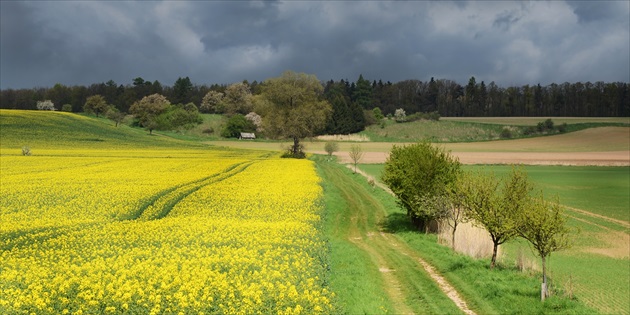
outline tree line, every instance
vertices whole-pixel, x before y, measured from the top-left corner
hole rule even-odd
[[[372,117],[362,115],[363,111],[378,108],[385,115],[394,114],[397,109],[403,109],[408,115],[420,112],[436,112],[442,116],[456,117],[511,116],[574,116],[625,117],[630,116],[630,83],[620,82],[583,82],[542,85],[530,85],[502,87],[493,82],[487,84],[472,77],[465,86],[451,80],[432,78],[428,81],[405,80],[394,83],[366,79],[361,75],[355,82],[345,79],[322,82],[324,94],[335,110],[326,127],[327,133],[349,133],[362,130]],[[125,85],[110,81],[83,86],[69,86],[58,84],[48,88],[43,87],[26,89],[5,89],[0,92],[0,109],[35,109],[38,101],[51,100],[56,108],[61,110],[64,105],[73,112],[81,112],[88,97],[101,94],[107,103],[113,105],[121,112],[127,112],[134,103],[149,95],[158,94],[165,96],[172,104],[195,104],[199,109],[208,92],[225,93],[229,84],[200,85],[192,83],[188,77],[180,77],[171,86],[137,77]],[[242,81],[254,95],[260,94],[261,82]]]

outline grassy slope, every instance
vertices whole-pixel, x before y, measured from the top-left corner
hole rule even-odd
[[[144,130],[123,125],[116,127],[113,122],[100,118],[95,118],[64,112],[4,110],[0,110],[0,137],[2,137],[2,147],[19,149],[23,146],[29,146],[36,151],[39,144],[49,146],[54,143],[55,147],[64,148],[80,147],[85,148],[131,148],[139,146],[187,146],[191,144],[154,135],[150,135]]]
[[[608,221],[584,215],[568,210],[568,214],[572,216],[569,220],[569,225],[580,229],[581,233],[577,235],[573,249],[553,254],[550,260],[550,268],[556,283],[567,290],[571,286],[577,296],[603,313],[630,313],[630,306],[628,296],[630,296],[630,271],[628,258],[614,257],[592,253],[593,249],[598,249],[604,252],[619,253],[624,251],[622,242],[617,248],[605,240],[612,238],[627,239],[628,228]],[[558,194],[562,204],[600,214],[630,223],[629,213],[630,167],[577,167],[555,166],[524,166],[531,180],[548,195]],[[537,262],[538,258],[534,257],[526,243],[521,241],[506,243],[502,260],[506,263],[512,264],[519,252],[525,253],[529,260]],[[511,170],[511,166],[463,166],[469,170],[483,169],[494,172],[497,176],[503,176]],[[360,165],[362,170],[378,179],[383,169],[383,164]]]
[[[384,119],[381,124],[369,126],[360,134],[368,137],[373,142],[405,142],[423,140],[439,143],[472,142],[498,140],[504,127],[511,127],[513,138],[530,138],[548,134],[538,134],[526,135],[525,128],[535,126],[547,118],[535,117],[522,118],[448,118],[437,121],[422,120],[404,123],[397,123],[392,120]],[[598,127],[630,127],[630,120],[625,118],[586,118],[574,119],[552,118],[555,124],[567,123],[567,131],[572,132]]]

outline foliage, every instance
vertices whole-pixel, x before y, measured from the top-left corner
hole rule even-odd
[[[376,80],[371,83],[364,78],[352,83],[346,80],[328,81],[343,87],[343,95],[349,102],[367,110],[378,106],[385,115],[393,114],[396,108],[403,108],[408,115],[419,112],[431,112],[436,111],[443,117],[564,117],[568,116],[583,117],[630,117],[630,82],[579,82],[551,83],[546,86],[501,86],[493,81],[488,84],[475,80],[472,85],[463,86],[454,80],[433,78],[429,81],[407,80],[392,83]],[[152,82],[139,77],[131,80],[132,84],[121,84],[111,81],[86,85],[67,86],[57,83],[53,88],[43,87],[23,89],[4,89],[0,91],[0,108],[9,109],[36,109],[36,102],[48,99],[55,104],[71,104],[75,112],[80,111],[87,97],[97,94],[103,95],[109,104],[115,104],[120,111],[127,112],[132,104],[146,96],[157,93],[164,95],[174,103],[189,103],[201,104],[204,97],[209,91],[223,92],[227,86],[220,84],[191,84],[190,79],[179,78],[172,87],[166,86],[156,80]],[[251,84],[252,90],[261,86],[255,81]],[[221,113],[221,111],[211,111],[211,113]]]
[[[118,127],[118,125],[122,122],[126,115],[125,113],[119,111],[116,107],[113,106],[109,106],[108,110],[106,111],[105,116],[109,119],[115,122],[115,126]]]
[[[239,138],[241,132],[256,132],[256,127],[253,122],[247,119],[242,114],[236,114],[230,117],[220,135],[225,138]]]
[[[161,130],[184,129],[189,129],[196,125],[202,123],[202,119],[195,105],[191,103],[183,105],[179,104],[175,106],[169,106],[165,112],[156,117],[156,121],[158,122],[158,127],[155,129]]]
[[[541,299],[543,300],[550,295],[547,289],[547,264],[546,260],[552,252],[568,248],[571,245],[568,238],[569,230],[566,226],[566,219],[558,200],[550,201],[545,201],[542,191],[538,196],[533,198],[531,202],[523,209],[517,230],[518,234],[529,242],[532,246],[535,252],[542,259],[542,278]]]
[[[204,96],[199,110],[203,113],[224,113],[225,109],[222,101],[224,97],[223,93],[211,90]]]
[[[165,117],[157,118],[162,114],[166,112],[170,106],[170,102],[163,96],[159,94],[152,94],[133,104],[130,109],[130,113],[134,115],[141,125],[147,129],[152,133],[153,130],[158,128],[166,123]]]
[[[353,102],[348,94],[345,84],[340,83],[328,82],[325,88],[325,96],[332,108],[332,112],[326,123],[325,133],[330,134],[349,134],[361,131],[365,127],[367,118],[365,116],[361,107],[357,102]]]
[[[105,114],[110,107],[103,96],[99,94],[88,97],[83,107],[84,112],[94,114],[99,118],[99,114]]]
[[[363,78],[361,73],[358,79],[357,78],[356,87],[352,94],[352,101],[358,105],[360,109],[370,109],[372,106],[372,87],[369,81]]]
[[[256,113],[255,112],[251,112],[246,115],[245,114],[245,118],[253,123],[256,128],[255,129],[256,132],[260,132],[264,131],[263,127],[262,126],[262,117]]]
[[[524,212],[529,204],[529,196],[532,186],[523,170],[514,168],[508,179],[504,181],[502,189],[499,189],[500,182],[493,174],[473,173],[467,174],[459,187],[462,195],[467,217],[485,229],[489,233],[493,243],[493,253],[490,267],[495,268],[498,246],[514,238],[518,233],[518,228],[521,223],[520,214]]]
[[[63,106],[62,104],[62,108],[61,111],[66,112],[72,112],[72,108],[73,109],[71,104],[64,104]]]
[[[400,123],[401,122],[406,122],[407,120],[406,113],[404,109],[400,108],[395,110],[394,117],[395,121]]]
[[[224,96],[221,101],[224,110],[228,115],[240,114],[244,115],[252,111],[253,107],[252,100],[252,94],[249,85],[244,83],[235,83],[230,85],[225,89]]]
[[[184,77],[186,78],[179,77],[175,82],[173,86],[173,94],[171,98],[173,101],[173,103],[186,103],[190,101],[190,95],[193,90],[193,85],[189,77]]]
[[[338,151],[339,150],[339,146],[337,142],[330,141],[325,143],[324,148],[328,155],[331,156],[332,156],[333,153]]]
[[[45,100],[41,101],[38,101],[37,104],[37,109],[40,110],[47,110],[54,111],[56,110],[52,101],[50,100]]]
[[[257,106],[263,118],[263,125],[266,134],[272,138],[288,138],[293,140],[293,144],[290,150],[291,154],[295,157],[303,156],[299,139],[312,136],[324,129],[326,122],[331,113],[331,106],[323,97],[323,88],[316,76],[288,71],[279,77],[266,80],[260,88],[262,92],[258,95]]]
[[[352,144],[350,148],[349,154],[350,158],[353,162],[354,166],[354,173],[356,173],[357,167],[358,162],[360,161],[364,154],[364,153],[360,145],[356,144]]]
[[[460,173],[460,163],[442,148],[431,145],[428,141],[406,146],[393,146],[385,165],[382,177],[383,182],[390,188],[399,200],[400,204],[406,209],[410,218],[421,227],[428,228],[429,221],[445,216],[426,201],[428,198],[439,195],[453,185]]]
[[[375,107],[372,111],[374,118],[378,121],[382,120],[384,117],[380,108],[376,107]]]

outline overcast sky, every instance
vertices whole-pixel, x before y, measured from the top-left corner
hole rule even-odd
[[[1,0],[0,88],[50,87],[57,83],[68,85],[86,85],[114,80],[117,84],[130,84],[135,76],[172,86],[178,77],[188,76],[194,84],[228,84],[246,79],[252,81],[278,76],[285,70],[314,74],[321,80],[357,79],[360,73],[367,79],[397,82],[406,79],[428,80],[432,77],[453,80],[465,85],[471,76],[487,83],[494,81],[501,86],[589,81],[630,81],[630,1],[534,1],[530,2],[478,1],[433,2],[427,1],[390,2],[368,1],[309,1],[277,2],[247,1],[141,2],[113,1],[46,1],[18,2]]]

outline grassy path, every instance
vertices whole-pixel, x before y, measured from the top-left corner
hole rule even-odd
[[[327,162],[319,161],[318,166],[321,175],[329,186],[325,187],[327,194],[334,193],[339,195],[342,202],[336,207],[342,207],[344,211],[336,212],[330,220],[336,221],[343,231],[338,231],[336,237],[343,238],[367,254],[369,267],[378,270],[382,290],[391,302],[392,312],[396,314],[450,314],[463,313],[474,314],[457,294],[457,292],[408,246],[397,237],[387,232],[384,227],[386,212],[381,203],[373,197],[368,188],[354,180],[349,176],[361,176],[350,174],[349,170],[333,162]],[[341,303],[346,305],[346,309],[351,308],[345,300],[351,299],[340,294]],[[363,310],[368,313],[380,313],[380,310]],[[349,220],[346,222],[338,222],[345,219]],[[363,280],[355,279],[358,283]],[[445,291],[449,292],[448,296]]]

